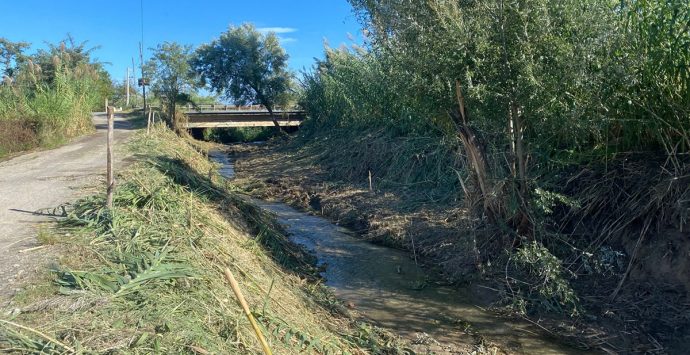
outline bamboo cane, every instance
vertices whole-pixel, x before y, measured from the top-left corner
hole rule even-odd
[[[225,268],[224,275],[227,281],[230,283],[231,287],[237,298],[239,303],[248,319],[249,320],[256,335],[263,348],[264,354],[268,355],[272,355],[271,351],[266,340],[263,335],[250,310],[248,305],[245,300],[237,282],[234,277],[229,268]]]

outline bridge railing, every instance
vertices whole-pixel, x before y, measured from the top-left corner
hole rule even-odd
[[[185,112],[204,111],[268,111],[263,105],[254,105],[242,106],[238,105],[216,104],[209,104],[196,105],[196,106],[189,104],[182,106],[182,108]],[[272,110],[276,111],[291,110],[299,110],[299,108],[295,106],[281,107],[283,106],[277,106]]]

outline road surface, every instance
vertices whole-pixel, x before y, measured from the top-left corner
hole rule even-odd
[[[95,113],[93,118],[97,131],[93,134],[78,139],[67,145],[55,149],[28,153],[0,163],[0,306],[7,304],[13,294],[20,290],[22,283],[38,270],[55,258],[49,247],[40,247],[36,237],[41,225],[55,221],[56,217],[51,215],[55,208],[66,203],[73,202],[83,194],[82,188],[104,181],[106,162],[106,134],[107,126],[105,113]],[[116,150],[133,132],[131,124],[120,116],[116,116],[114,137]],[[115,172],[122,161],[122,154],[115,154]]]

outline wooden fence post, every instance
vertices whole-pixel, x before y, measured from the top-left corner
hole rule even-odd
[[[113,153],[112,151],[113,147],[114,113],[114,107],[108,105],[107,110],[107,128],[108,126],[107,133],[107,189],[106,208],[112,208],[113,198],[114,183],[113,166]]]
[[[152,111],[153,110],[149,109],[147,115],[147,135],[151,134],[150,133],[150,129],[152,124]]]

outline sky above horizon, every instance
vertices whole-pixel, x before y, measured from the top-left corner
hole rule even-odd
[[[69,32],[77,42],[88,41],[86,48],[100,46],[92,53],[99,61],[107,63],[105,67],[114,80],[123,81],[127,67],[132,67],[132,57],[139,68],[139,43],[142,39],[141,7],[143,2],[143,40],[145,49],[144,60],[150,56],[150,48],[167,40],[195,46],[214,40],[230,26],[250,22],[263,31],[273,30],[277,33],[283,46],[290,56],[289,67],[296,72],[311,68],[315,58],[323,58],[324,40],[332,47],[338,47],[343,44],[350,45],[353,39],[361,40],[361,29],[347,0],[242,1],[198,0],[193,2],[153,0],[123,0],[113,2],[78,0],[53,1],[49,0],[28,0],[20,1],[0,0],[0,36],[16,42],[23,41],[33,44],[29,53],[46,46],[45,42],[59,43]]]

